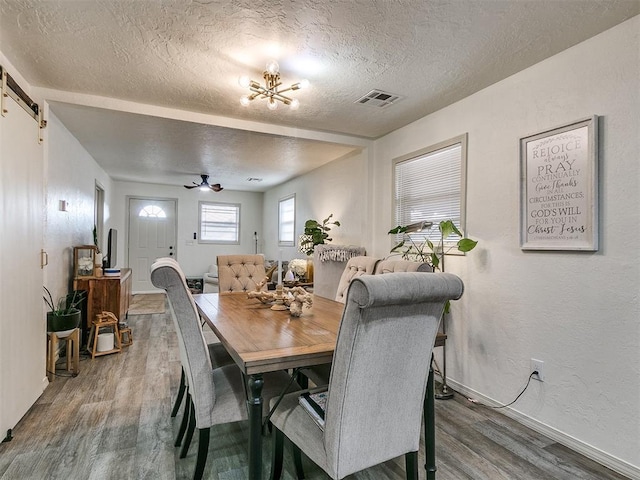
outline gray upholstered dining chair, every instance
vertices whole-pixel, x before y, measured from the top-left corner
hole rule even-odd
[[[373,275],[377,265],[380,259],[369,256],[357,256],[349,259],[341,276],[338,286],[335,301],[345,303],[347,291],[352,280],[365,275]],[[299,372],[303,376],[300,383],[304,385],[304,377],[319,386],[328,384],[331,367],[331,364],[323,364],[306,367]]]
[[[262,281],[266,276],[264,256],[260,254],[248,254],[244,255],[222,255],[217,258],[219,293],[253,291],[258,283]]]
[[[204,338],[196,306],[184,280],[184,276],[177,263],[160,260],[154,263],[151,268],[151,280],[153,285],[166,291],[170,311],[177,333],[181,361],[189,387],[191,404],[189,423],[194,425],[198,430],[198,449],[194,479],[202,479],[208,451],[210,428],[215,425],[239,421],[248,419],[246,389],[241,371],[234,365],[228,365],[218,368],[213,367],[208,347]],[[267,399],[280,395],[288,386],[297,387],[283,370],[264,375],[264,384],[263,397]],[[185,441],[187,451],[190,440],[189,435]]]
[[[213,341],[208,341],[207,346],[213,367],[216,368],[228,365],[233,365],[235,362],[224,347],[217,338]],[[183,368],[182,370],[180,382],[173,408],[172,407],[171,417],[176,417],[185,394],[189,397],[187,379]],[[185,412],[181,426],[175,443],[176,447],[180,445],[187,426],[189,402],[185,402]],[[163,257],[156,259],[155,264],[158,265],[165,263],[175,265],[178,272],[186,285],[186,278],[177,261],[172,257]],[[181,341],[179,338],[179,343],[181,346]]]
[[[412,272],[389,275],[363,276],[353,280],[350,285],[338,335],[324,415],[324,427],[320,426],[299,402],[300,392],[286,394],[270,419],[275,429],[272,480],[280,478],[282,466],[282,450],[284,435],[335,480],[405,454],[408,479],[418,479],[417,459],[424,399],[428,378],[431,353],[445,301],[460,298],[463,292],[463,283],[456,275],[441,273],[428,275]]]

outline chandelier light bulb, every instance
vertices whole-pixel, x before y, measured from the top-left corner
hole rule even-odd
[[[239,99],[242,106],[248,106],[253,100],[258,99],[266,100],[268,109],[273,110],[277,110],[279,101],[295,110],[299,108],[300,104],[299,100],[292,98],[287,92],[294,91],[308,87],[309,83],[307,79],[284,87],[280,77],[278,61],[272,60],[266,64],[266,70],[263,72],[264,84],[251,80],[249,76],[243,75],[238,78],[239,85],[243,88],[248,88],[252,93],[244,95]]]
[[[270,74],[274,75],[278,73],[279,71],[279,64],[274,60],[270,60],[266,65],[266,71]]]

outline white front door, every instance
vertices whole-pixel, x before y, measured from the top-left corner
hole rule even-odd
[[[128,265],[132,270],[133,292],[148,292],[156,290],[150,280],[150,267],[155,260],[160,257],[176,257],[176,199],[129,198],[129,207],[128,252]]]

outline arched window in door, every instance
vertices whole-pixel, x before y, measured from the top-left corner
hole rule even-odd
[[[160,207],[156,205],[147,205],[140,210],[139,215],[141,217],[166,218],[167,215],[165,211]]]

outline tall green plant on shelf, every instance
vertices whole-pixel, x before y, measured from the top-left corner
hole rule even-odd
[[[390,230],[387,234],[394,235],[398,235],[403,234],[401,240],[391,249],[391,253],[399,253],[404,260],[420,261],[430,264],[434,270],[444,272],[445,262],[445,255],[455,248],[459,251],[465,253],[474,249],[478,242],[464,236],[452,220],[443,220],[438,224],[439,234],[439,242],[435,245],[428,237],[420,241],[416,241],[409,232],[409,226],[398,226]],[[460,238],[454,245],[446,246],[445,240],[453,235]],[[445,313],[449,313],[449,301],[445,306]]]
[[[323,244],[327,241],[332,241],[328,233],[331,229],[331,226],[340,226],[340,222],[336,220],[334,221],[330,221],[334,215],[332,213],[326,218],[321,223],[313,219],[310,219],[305,222],[304,235],[300,238],[299,250],[307,255],[313,255],[315,245]]]
[[[96,253],[100,253],[100,251],[98,239],[97,227],[95,224],[92,231],[93,239],[93,241],[96,248]]]
[[[82,318],[81,305],[84,300],[86,295],[86,291],[74,291],[60,298],[58,302],[54,302],[51,292],[45,287],[43,287],[46,294],[43,298],[50,311],[46,312],[47,328],[47,332],[56,332],[71,331],[79,326]]]

